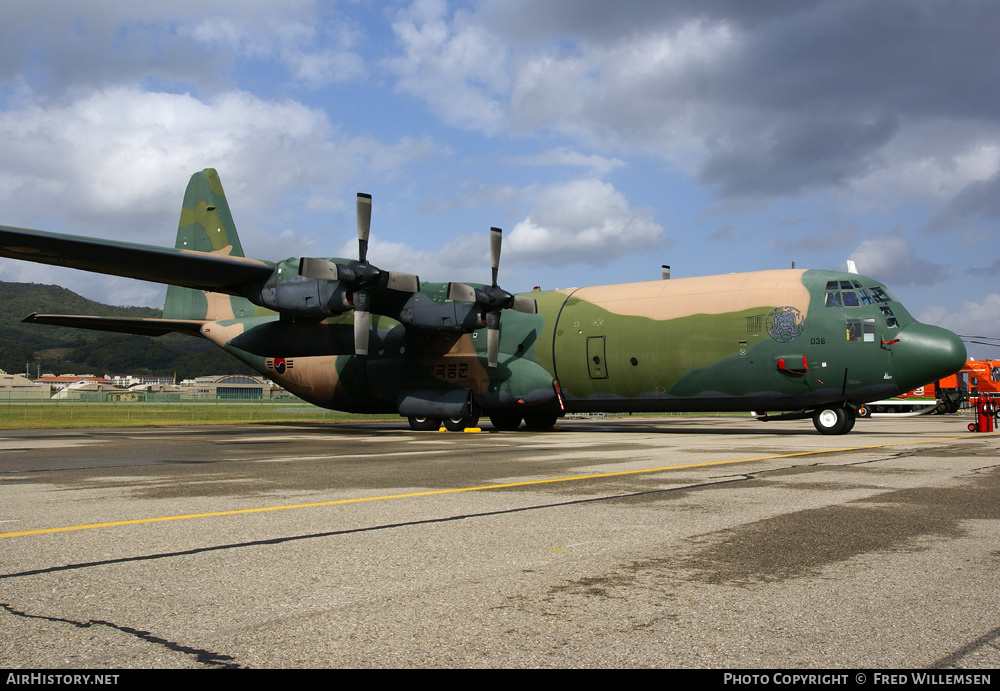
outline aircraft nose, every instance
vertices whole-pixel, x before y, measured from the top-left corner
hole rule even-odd
[[[898,342],[888,345],[893,353],[893,367],[896,380],[902,393],[953,374],[963,367],[967,358],[965,345],[956,334],[943,328],[917,322],[904,327],[898,334]]]

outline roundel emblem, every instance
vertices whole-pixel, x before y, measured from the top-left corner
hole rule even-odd
[[[774,309],[766,318],[766,330],[770,337],[780,343],[788,343],[796,340],[803,330],[803,316],[799,310],[790,306],[782,306]]]
[[[284,358],[274,358],[273,363],[273,367],[275,371],[279,374],[283,374],[286,369],[286,362]]]

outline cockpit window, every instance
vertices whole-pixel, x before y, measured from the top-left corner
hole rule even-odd
[[[891,302],[896,300],[887,289],[882,286],[863,287],[859,281],[851,280],[843,280],[839,281],[828,281],[826,285],[826,292],[825,307],[854,307],[869,306]]]
[[[870,288],[875,298],[879,302],[887,302],[894,301],[894,297],[888,292],[888,290],[881,286],[877,286]]]

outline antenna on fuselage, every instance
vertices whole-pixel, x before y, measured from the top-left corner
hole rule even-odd
[[[847,269],[848,273],[855,274],[859,274],[854,260],[848,259],[846,261]]]
[[[670,265],[661,265],[661,280],[670,280]]]

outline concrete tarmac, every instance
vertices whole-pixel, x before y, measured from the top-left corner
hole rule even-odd
[[[861,420],[849,436],[821,436],[808,421],[762,423],[742,416],[569,421],[551,433],[413,433],[403,423],[0,431],[0,659],[6,668],[418,667],[993,668],[1000,666],[1000,461],[997,435],[968,433],[962,416]]]

